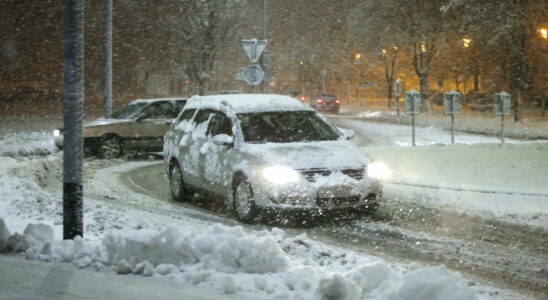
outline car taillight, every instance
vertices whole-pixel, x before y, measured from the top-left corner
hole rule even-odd
[[[335,102],[336,104],[340,104],[340,100],[336,99]]]
[[[321,99],[317,99],[316,102],[319,103],[323,103],[323,100]]]

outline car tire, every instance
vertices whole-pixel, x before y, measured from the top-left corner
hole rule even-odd
[[[254,196],[252,188],[250,183],[247,178],[239,178],[234,185],[233,191],[233,195],[234,211],[238,220],[245,223],[253,223],[256,221],[257,213],[257,208],[254,200]]]
[[[183,179],[182,172],[178,163],[177,162],[173,162],[170,167],[169,172],[169,177],[170,189],[173,200],[179,202],[187,202],[192,198],[193,194],[189,190],[185,188]]]
[[[379,204],[375,202],[365,205],[360,207],[358,210],[360,214],[360,215],[367,216],[372,216],[376,214],[378,210],[379,206]]]
[[[118,136],[112,135],[107,136],[103,136],[100,143],[98,148],[99,157],[105,159],[111,159],[121,157],[123,153],[123,146],[121,140]]]

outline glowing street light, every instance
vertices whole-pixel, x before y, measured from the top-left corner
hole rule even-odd
[[[421,52],[425,53],[426,51],[426,45],[423,43],[422,42],[420,46],[421,48]]]
[[[361,53],[356,53],[354,58],[357,60],[359,60],[361,57]]]
[[[538,30],[538,31],[540,34],[542,38],[547,39],[548,39],[548,30],[545,28],[541,28],[539,29]]]
[[[386,49],[382,49],[382,53],[383,55],[387,53],[387,50]]]
[[[468,38],[464,38],[462,39],[464,47],[466,48],[470,47],[470,45],[472,41],[473,40]]]
[[[304,62],[302,61],[299,62],[300,65],[304,65]]]

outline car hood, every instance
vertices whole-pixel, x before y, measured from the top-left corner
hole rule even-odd
[[[305,169],[322,168],[334,170],[339,169],[354,169],[361,168],[368,163],[371,159],[368,155],[349,142],[345,140],[343,141],[335,141],[299,143],[286,143],[246,144],[242,147],[241,151],[251,156],[255,162],[264,165],[283,165],[299,169]]]
[[[98,119],[97,119],[84,123],[84,127],[95,127],[108,125],[115,124],[123,123],[127,123],[133,121],[130,119],[118,119],[104,118],[100,118]]]

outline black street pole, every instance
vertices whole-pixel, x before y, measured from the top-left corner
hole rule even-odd
[[[78,236],[83,236],[82,166],[83,158],[82,120],[83,114],[83,68],[84,0],[65,0],[65,29],[64,34],[65,38],[64,53],[64,129],[63,180],[63,239],[72,239]]]
[[[263,22],[262,26],[263,32],[263,40],[267,41],[267,0],[263,0]],[[268,92],[268,81],[264,80],[261,83],[261,93],[263,93],[263,94]],[[263,53],[259,59],[259,61],[260,65],[264,65],[264,58],[265,54]]]
[[[104,107],[104,118],[111,118],[112,112],[112,48],[113,38],[112,40],[113,8],[113,0],[106,0],[106,27],[105,50],[105,84]]]

